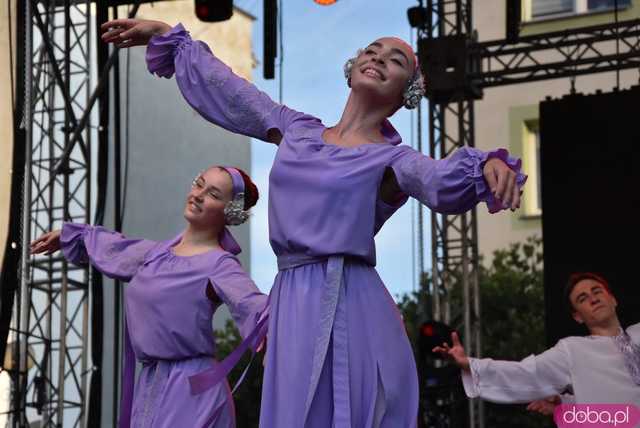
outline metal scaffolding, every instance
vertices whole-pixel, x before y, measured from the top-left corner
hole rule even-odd
[[[62,154],[70,143],[73,131],[79,128],[77,118],[85,109],[89,98],[91,73],[90,30],[90,3],[85,0],[54,1],[26,1],[24,10],[25,54],[25,108],[23,122],[26,133],[26,156],[23,192],[20,283],[13,313],[15,339],[11,410],[11,422],[14,427],[25,427],[38,420],[41,427],[71,427],[84,426],[88,380],[91,364],[88,357],[89,331],[89,269],[70,266],[60,254],[29,256],[29,242],[44,233],[61,227],[62,221],[90,222],[91,178],[91,135],[87,126],[77,135],[78,143],[67,158],[61,161]]]
[[[433,314],[435,319],[450,325],[462,332],[465,348],[469,350],[471,355],[480,355],[480,311],[478,281],[478,257],[476,208],[470,211],[456,215],[445,215],[431,211],[432,267],[433,299]],[[436,159],[443,158],[459,148],[465,146],[474,147],[474,101],[472,97],[460,98],[453,102],[440,103],[433,100],[429,103],[429,155]],[[428,0],[427,7],[429,17],[424,27],[418,29],[418,40],[454,39],[469,36],[472,32],[472,1],[459,0],[445,1]],[[471,428],[483,427],[483,405],[479,399],[471,399],[468,408]],[[462,292],[463,307],[456,307],[449,304],[449,297],[455,288]]]

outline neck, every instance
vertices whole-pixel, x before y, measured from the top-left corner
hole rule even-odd
[[[220,228],[211,228],[201,229],[189,223],[183,235],[180,243],[184,245],[210,247],[216,247],[220,246],[219,239]]]
[[[370,140],[380,142],[384,141],[384,137],[381,133],[381,125],[391,112],[388,106],[373,99],[368,99],[351,90],[345,108],[339,121],[333,128],[339,137],[343,137],[353,135],[364,137]]]
[[[589,326],[589,328],[591,335],[600,336],[617,336],[620,332],[621,326],[617,316],[613,317],[600,323],[601,324]]]

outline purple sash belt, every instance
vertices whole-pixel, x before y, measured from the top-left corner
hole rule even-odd
[[[345,256],[335,255],[324,257],[315,257],[302,254],[286,254],[278,257],[278,270],[284,270],[310,264],[327,262],[323,294],[321,300],[319,326],[314,346],[309,391],[306,399],[303,422],[306,427],[310,410],[318,385],[327,354],[330,341],[332,340],[332,359],[333,369],[332,373],[334,420],[333,428],[351,428],[351,420],[349,366],[348,339],[348,323],[346,307],[346,296],[343,284],[343,272]]]
[[[221,362],[211,368],[189,377],[191,393],[195,395],[212,388],[220,382],[224,380],[246,351],[250,348],[255,349],[266,336],[268,323],[268,313],[265,312],[251,332],[236,349]],[[130,428],[135,378],[135,355],[131,343],[128,326],[125,326],[125,334],[122,379],[122,395],[120,405],[120,413],[119,428]],[[215,419],[220,410],[218,407],[210,419]],[[241,383],[246,373],[246,369],[234,389]]]

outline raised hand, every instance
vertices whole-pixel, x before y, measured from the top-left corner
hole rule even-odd
[[[531,402],[527,407],[527,410],[539,413],[546,416],[552,416],[557,405],[561,404],[561,398],[557,395],[542,399]]]
[[[46,233],[30,243],[30,254],[37,254],[44,253],[48,255],[54,253],[60,249],[60,238],[61,230],[57,230]]]
[[[158,21],[135,19],[117,19],[106,22],[100,26],[103,33],[101,37],[104,42],[109,43],[114,43],[117,48],[124,48],[147,45],[150,39],[155,35],[163,34],[171,29],[171,26],[163,22]]]
[[[451,337],[453,346],[451,348],[445,341],[441,346],[437,346],[432,349],[432,352],[436,352],[454,361],[458,366],[464,370],[469,371],[470,367],[469,360],[462,345],[456,332],[452,332]]]
[[[508,208],[514,210],[520,207],[521,192],[517,184],[517,175],[503,160],[496,158],[492,158],[486,162],[483,169],[483,173],[486,181],[495,197],[502,202],[504,208]]]

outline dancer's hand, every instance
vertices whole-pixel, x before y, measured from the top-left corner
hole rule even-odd
[[[560,396],[557,395],[538,400],[532,402],[527,406],[527,410],[533,412],[537,412],[543,415],[548,416],[552,416],[557,405],[561,404],[561,400]]]
[[[517,184],[517,175],[503,160],[496,158],[491,158],[485,164],[483,170],[483,175],[493,194],[498,200],[500,200],[505,208],[510,208],[512,211],[520,207],[521,192]]]
[[[61,230],[57,230],[46,233],[30,243],[30,254],[37,254],[44,253],[48,255],[54,253],[60,249],[60,238]]]
[[[451,336],[453,347],[450,347],[445,341],[441,346],[437,346],[432,349],[432,352],[436,352],[446,357],[451,359],[461,368],[466,371],[470,371],[470,366],[469,359],[466,354],[464,348],[461,343],[456,332],[452,332]]]
[[[102,35],[102,40],[107,43],[114,43],[117,48],[126,48],[136,46],[147,45],[151,37],[165,33],[171,29],[171,26],[163,22],[158,21],[135,19],[116,19],[107,22],[101,25]]]

